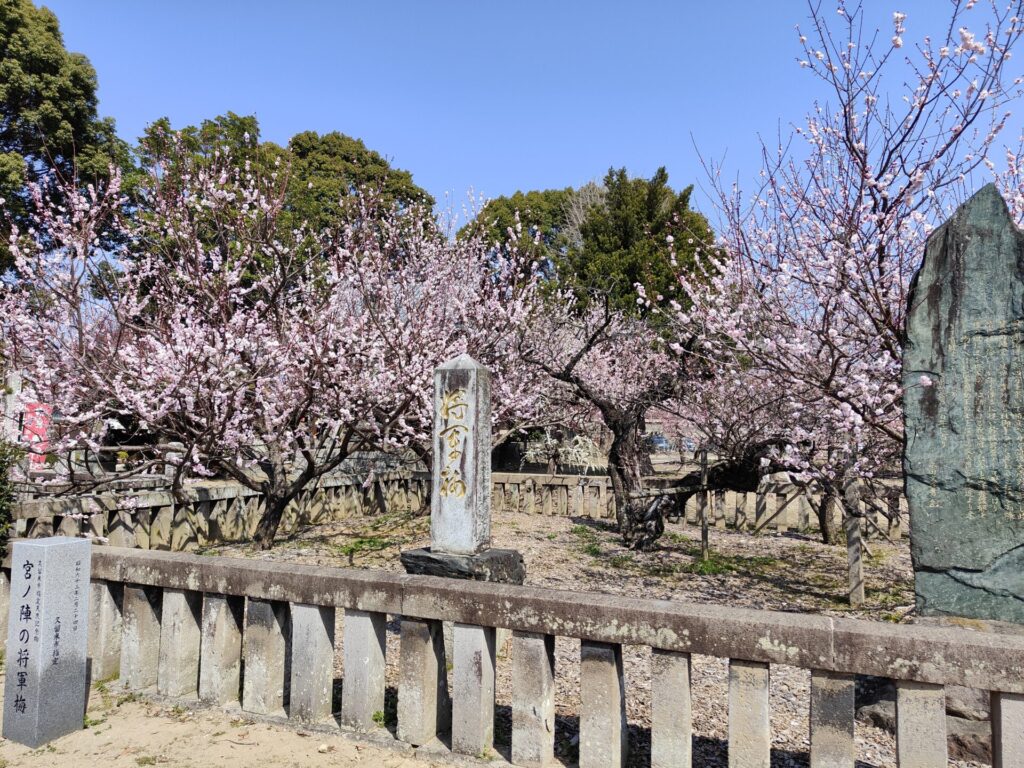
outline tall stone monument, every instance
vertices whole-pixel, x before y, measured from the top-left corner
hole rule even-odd
[[[3,732],[4,738],[35,748],[82,727],[86,703],[88,614],[91,543],[86,539],[53,537],[14,543],[12,555],[8,633],[6,641],[6,675],[4,695]]]
[[[904,460],[918,611],[923,615],[951,615],[1024,623],[1024,234],[1014,224],[1004,201],[992,184],[978,192],[929,238],[922,266],[911,286],[904,357],[906,440]]]
[[[517,551],[491,548],[490,506],[491,490],[491,392],[489,371],[464,353],[435,369],[434,382],[433,471],[431,501],[431,547],[400,553],[407,572],[478,580],[522,583],[525,573],[522,557]]]

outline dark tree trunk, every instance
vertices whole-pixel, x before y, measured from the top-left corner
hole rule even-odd
[[[816,510],[822,542],[827,545],[837,544],[837,537],[836,514],[839,504],[838,496],[834,489],[826,488],[823,493]]]
[[[260,550],[267,550],[272,549],[276,535],[285,512],[294,494],[287,496],[280,496],[267,494],[265,510],[258,523],[254,536],[254,542]]]
[[[640,550],[651,550],[664,531],[664,513],[667,506],[663,497],[651,499],[637,499],[632,496],[643,489],[642,455],[643,449],[636,420],[624,420],[612,427],[613,439],[608,458],[608,468],[616,505],[616,514],[619,531],[628,547]]]

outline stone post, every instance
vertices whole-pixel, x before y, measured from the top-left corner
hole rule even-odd
[[[166,588],[163,593],[158,675],[158,692],[162,695],[176,698],[197,696],[199,679],[202,593]]]
[[[431,505],[431,552],[472,556],[490,546],[491,438],[490,372],[467,355],[461,355],[436,368],[434,380],[435,413],[433,437],[434,466]]]
[[[729,745],[728,750],[728,763],[731,768],[769,768],[771,741],[769,701],[769,688],[770,672],[768,664],[734,659],[730,659],[729,667],[728,718]]]
[[[581,643],[580,689],[581,703],[579,745],[579,768],[624,768],[628,753],[628,735],[625,704],[624,674],[621,645],[587,641]]]
[[[386,615],[382,613],[345,609],[343,630],[344,638],[344,681],[342,689],[342,702],[341,721],[346,727],[366,731],[380,725],[375,719],[379,713],[383,716],[385,700]]]
[[[4,696],[3,738],[35,748],[82,727],[87,695],[87,649],[91,545],[89,540],[54,537],[32,541],[19,541],[13,545]]]
[[[554,761],[555,712],[555,677],[554,636],[516,631],[513,635],[512,668],[512,764],[526,768],[543,768]]]

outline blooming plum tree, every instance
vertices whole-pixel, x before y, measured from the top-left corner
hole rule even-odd
[[[694,401],[701,422],[728,430],[728,420],[714,417],[715,409],[734,407],[728,391],[740,377],[762,392],[755,402],[776,402],[785,419],[785,447],[775,455],[787,466],[826,485],[826,493],[838,498],[853,478],[872,478],[897,469],[903,442],[901,367],[908,288],[922,255],[925,238],[969,186],[972,175],[984,163],[1007,117],[1001,110],[1021,80],[1004,87],[1012,46],[1021,38],[1024,2],[990,3],[984,11],[975,0],[953,0],[946,30],[911,47],[904,42],[908,21],[906,13],[893,13],[891,35],[869,31],[863,4],[838,3],[838,14],[816,2],[810,2],[810,30],[799,35],[805,53],[800,64],[827,87],[828,99],[815,104],[804,125],[795,127],[792,139],[776,148],[764,147],[760,187],[749,201],[737,187],[721,183],[721,167],[707,164],[722,218],[714,268],[704,281],[682,274],[681,281],[692,306],[675,308],[675,331],[684,338],[700,337],[696,349],[722,371],[719,394]],[[886,88],[893,77],[901,79],[902,92]]]
[[[146,213],[130,220],[120,216],[123,202],[116,173],[108,186],[84,190],[36,187],[33,227],[11,237],[17,272],[0,297],[5,352],[25,373],[26,391],[55,410],[50,452],[97,447],[114,419],[128,420],[162,440],[177,443],[175,488],[180,488],[185,473],[226,476],[261,492],[267,503],[255,533],[258,546],[270,548],[287,505],[303,487],[336,468],[357,449],[427,454],[432,413],[432,368],[457,353],[468,352],[494,370],[495,426],[505,431],[530,422],[544,405],[545,377],[531,376],[519,362],[517,339],[537,307],[534,281],[526,278],[515,247],[496,251],[477,237],[453,241],[438,232],[431,214],[420,208],[388,208],[372,193],[364,194],[353,217],[325,231],[283,225],[287,167],[264,175],[222,153],[183,172],[181,184],[163,185],[158,166],[148,180]],[[117,229],[122,246],[112,251],[101,248],[96,233],[105,228]]]
[[[643,489],[643,459],[647,456],[641,441],[644,417],[651,408],[672,398],[688,374],[686,354],[674,354],[648,323],[613,308],[607,294],[581,308],[571,293],[563,292],[549,304],[547,310],[523,337],[523,358],[566,386],[573,395],[592,409],[613,436],[608,455],[608,468],[617,510],[617,524],[626,544],[635,549],[649,549],[664,531],[663,508],[636,497]]]

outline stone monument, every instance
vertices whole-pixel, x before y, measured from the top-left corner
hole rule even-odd
[[[62,537],[15,542],[11,562],[10,605],[7,641],[3,725],[4,738],[35,748],[83,727],[87,690],[87,651],[89,584],[91,547],[89,540]]]
[[[401,561],[409,573],[521,584],[526,573],[521,554],[514,550],[490,549],[491,443],[490,372],[464,353],[435,369],[434,383],[433,472],[431,500],[431,547],[401,552]]]
[[[980,191],[929,237],[922,265],[911,286],[903,367],[906,438],[904,461],[918,612],[923,615],[949,615],[1024,623],[1024,234],[1014,224],[1004,201],[992,184]]]

